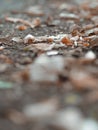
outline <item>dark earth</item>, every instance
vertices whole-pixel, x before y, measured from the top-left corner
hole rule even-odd
[[[98,1],[82,1],[50,0],[42,0],[36,1],[32,0],[24,1],[5,1],[5,3],[1,1],[0,6],[1,10],[0,14],[0,130],[73,130],[66,126],[62,126],[62,122],[59,126],[56,120],[56,115],[61,112],[69,108],[74,109],[78,111],[79,110],[84,119],[90,118],[97,122],[98,122]],[[47,58],[48,62],[45,66],[43,62],[42,65],[46,67],[47,73],[39,72],[41,68],[39,70],[36,60],[41,56]],[[37,40],[28,42],[24,40],[29,33]],[[34,107],[31,113],[27,114],[24,109],[31,105]],[[51,59],[55,60],[55,57],[59,57],[63,60],[58,59],[55,63],[51,61]],[[53,80],[49,79],[52,75],[58,79]],[[50,50],[49,47],[55,43],[55,44]],[[28,22],[34,24],[34,27],[30,27],[32,26]],[[60,66],[60,71],[55,67]],[[68,34],[68,40],[64,35]],[[29,12],[30,7],[34,8]],[[62,67],[58,64],[63,64],[63,69]],[[36,80],[37,76],[41,77]],[[40,78],[44,76],[40,82]],[[83,129],[75,129],[78,130],[85,130]],[[48,36],[50,39],[46,40]],[[54,35],[55,39],[52,39]],[[19,19],[15,21],[15,19]],[[51,69],[49,69],[49,65]]]

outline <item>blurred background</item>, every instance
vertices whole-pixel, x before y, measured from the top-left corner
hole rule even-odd
[[[13,9],[17,8],[17,9],[22,7],[23,3],[27,1],[25,0],[0,0],[0,13],[5,12],[3,11]]]
[[[34,2],[35,4],[39,3],[39,4],[45,4],[45,1],[47,1],[47,0],[0,0],[0,15],[1,13],[8,10],[11,10],[11,9],[16,9],[16,8],[18,9],[18,8],[21,8],[24,5],[29,3],[30,4],[30,2]],[[76,3],[79,3],[87,0],[65,0],[65,3],[67,1],[69,2],[71,1],[71,2],[76,2]],[[49,0],[48,0],[49,1]],[[60,0],[59,1],[60,1]],[[64,1],[64,0],[63,0]]]

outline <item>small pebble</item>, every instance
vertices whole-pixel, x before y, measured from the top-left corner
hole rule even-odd
[[[24,39],[24,43],[28,43],[31,44],[35,41],[35,37],[30,34],[28,34]]]
[[[93,51],[90,51],[86,53],[85,58],[88,59],[92,59],[90,60],[96,59],[96,56]]]
[[[49,56],[51,56],[58,55],[58,51],[48,51],[46,54]]]

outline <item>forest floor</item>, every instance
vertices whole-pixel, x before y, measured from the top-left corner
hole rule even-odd
[[[67,130],[87,130],[82,128],[86,126],[85,122],[93,123],[98,128],[97,124],[98,120],[98,1],[90,1],[83,3],[78,2],[75,3],[70,1],[58,0],[52,0],[37,2],[32,1],[28,1],[23,3],[22,7],[19,10],[18,7],[9,11],[4,10],[4,13],[1,14],[0,21],[0,130]]]

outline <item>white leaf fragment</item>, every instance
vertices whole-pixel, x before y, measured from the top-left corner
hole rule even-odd
[[[35,38],[33,35],[29,34],[24,38],[24,43],[29,43],[29,44],[34,42]]]

